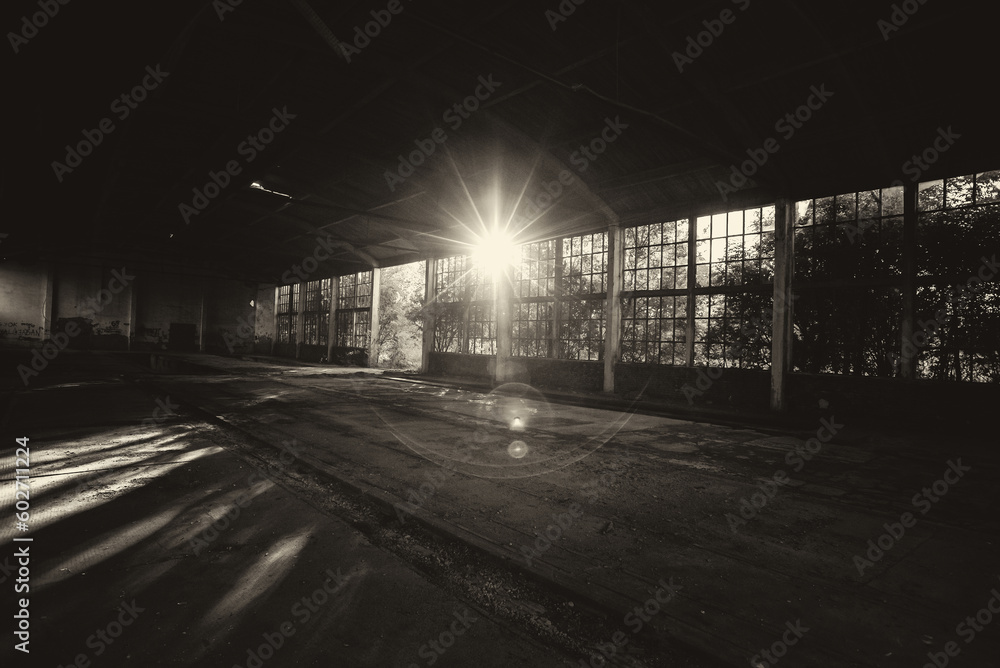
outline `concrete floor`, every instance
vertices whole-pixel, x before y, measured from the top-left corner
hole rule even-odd
[[[4,489],[0,510],[13,514],[13,438],[31,437],[31,522],[31,603],[31,662],[91,665],[600,666],[602,651],[613,666],[844,666],[999,665],[1000,589],[996,434],[927,434],[906,425],[882,430],[837,422],[835,405],[821,407],[829,416],[805,428],[737,427],[563,404],[521,385],[488,393],[346,369],[176,355],[156,357],[64,352],[25,389],[13,372],[3,385]],[[15,552],[12,523],[3,523],[0,579],[6,579],[3,616],[16,612],[3,559]],[[119,605],[132,602],[144,609],[108,644],[95,631],[118,631]]]

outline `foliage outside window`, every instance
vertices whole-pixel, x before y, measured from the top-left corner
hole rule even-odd
[[[682,365],[686,362],[687,292],[689,241],[689,224],[687,219],[628,228],[623,231],[624,264],[623,269],[623,299],[622,360],[626,362]]]
[[[521,245],[520,261],[514,271],[513,338],[513,356],[546,357],[579,360],[598,360],[603,358],[605,327],[605,310],[607,271],[607,234],[603,232]]]
[[[328,345],[329,319],[331,300],[332,279],[327,278],[309,282],[306,286],[306,291],[304,313],[304,331],[303,344],[324,346]]]
[[[1000,383],[1000,276],[978,282],[993,271],[984,260],[991,261],[1000,245],[1000,170],[919,183],[917,205],[917,282],[914,311],[915,332],[910,350],[916,353],[918,376],[926,379]]]
[[[897,186],[801,201],[796,204],[795,235],[795,277],[793,369],[804,372],[891,377],[895,374],[895,360],[900,344],[900,325],[902,317],[903,187]]]
[[[339,282],[336,317],[336,343],[338,347],[359,348],[368,348],[371,334],[372,272],[368,271],[340,277]]]
[[[295,284],[277,287],[277,343],[296,345],[297,317],[300,300],[300,284]]]
[[[774,269],[774,206],[765,206],[697,218],[695,255],[696,277],[694,292],[694,364],[750,369],[765,369],[770,367],[771,334]]]
[[[494,296],[492,280],[487,272],[465,255],[439,259],[436,263],[436,286],[434,301],[429,310],[435,317],[434,352],[466,353],[488,355],[495,354],[496,348]]]
[[[699,365],[763,369],[770,365],[770,310],[774,267],[774,206],[768,206],[699,217],[693,230],[688,219],[627,228],[623,235],[624,248],[623,325],[622,358],[624,362],[685,365],[689,356]],[[688,340],[689,321],[694,329],[694,340]],[[693,284],[687,279],[693,265],[695,280]]]

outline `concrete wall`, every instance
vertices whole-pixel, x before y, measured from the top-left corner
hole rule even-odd
[[[892,420],[900,424],[909,421],[914,424],[935,425],[945,428],[956,428],[973,425],[994,425],[995,412],[1000,403],[1000,385],[994,384],[872,378],[823,374],[791,374],[788,379],[790,395],[790,411],[802,414],[828,415],[833,410],[841,423],[855,419],[866,421]]]
[[[478,379],[486,381],[492,381],[491,364],[494,358],[490,356],[457,354],[449,353],[430,353],[428,373],[433,376],[445,376]]]
[[[540,358],[528,358],[512,357],[507,360],[507,368],[503,377],[509,382],[519,382],[542,388],[562,389],[589,392],[600,392],[603,388],[604,361],[583,361]],[[491,358],[488,365],[488,376],[492,378],[496,362]]]
[[[68,323],[75,322],[81,333],[71,340],[69,347],[76,349],[115,350],[128,350],[132,332],[131,327],[135,275],[133,271],[124,266],[110,267],[71,265],[56,268],[54,289],[55,303],[54,309],[55,331],[63,331]]]
[[[717,409],[733,409],[769,411],[770,371],[693,367],[682,367],[619,363],[615,369],[616,393],[631,399],[636,398],[659,400],[669,404],[674,403],[689,407],[701,407]]]
[[[51,337],[52,317],[52,279],[49,269],[42,265],[27,265],[7,261],[0,263],[0,345],[11,347],[29,347]]]
[[[258,300],[257,285],[218,278],[135,269],[121,264],[62,264],[51,270],[44,264],[0,263],[0,347],[35,347],[74,324],[78,333],[69,338],[68,347],[85,350],[203,350],[225,354],[251,351],[261,333],[256,328],[251,300]],[[256,309],[270,314],[270,331],[273,338],[273,288],[260,291],[266,302]],[[263,336],[267,338],[268,324],[265,319]]]
[[[156,350],[197,351],[201,342],[202,328],[202,302],[203,278],[173,274],[149,273],[139,277],[137,288],[138,293],[136,323],[136,332],[133,342],[135,350]]]
[[[273,354],[273,347],[276,337],[275,300],[275,292],[276,286],[272,284],[261,284],[256,291],[255,303],[253,352],[257,354],[269,355]]]
[[[254,351],[257,286],[236,281],[219,280],[204,282],[205,316],[204,350],[209,353],[218,354],[248,354]]]

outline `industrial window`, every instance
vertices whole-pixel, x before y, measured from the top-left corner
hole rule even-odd
[[[623,229],[624,264],[622,352],[623,362],[682,365],[686,363],[686,331],[687,327],[689,224],[688,220],[680,220]]]
[[[810,373],[831,373],[890,377],[895,375],[895,358],[899,347],[902,312],[903,186],[894,186],[797,202],[795,218],[795,278],[793,369]]]
[[[696,365],[718,366],[751,369],[764,369],[770,366],[772,288],[774,273],[774,205],[699,217],[696,221],[694,323],[694,361]]]
[[[331,299],[332,280],[328,278],[309,282],[306,286],[306,291],[304,313],[304,334],[303,343],[307,344],[324,346],[328,345],[329,318]]]
[[[1000,170],[919,183],[917,203],[917,282],[914,306],[914,334],[911,341],[904,343],[904,354],[916,356],[918,376],[926,379],[1000,383],[1000,277],[995,275],[995,251],[1000,245]]]
[[[795,277],[797,282],[818,282],[834,280],[864,280],[901,275],[903,225],[903,186],[896,186],[797,202],[795,225]]]
[[[623,233],[625,259],[624,276],[624,291],[684,290],[687,286],[689,228],[687,220],[667,222],[625,229]]]
[[[686,360],[686,347],[687,297],[670,296],[654,297],[631,297],[624,300],[623,318],[624,322],[622,356],[623,361],[637,363],[655,363],[673,365],[684,365]]]
[[[559,291],[556,305],[558,322],[559,349],[556,354],[560,359],[588,360],[603,359],[605,328],[605,306],[607,278],[608,241],[606,232],[563,238],[561,242],[561,270],[558,283]]]
[[[603,357],[605,326],[605,309],[607,270],[607,233],[600,232],[522,245],[520,249],[520,261],[514,271],[513,338],[513,356],[550,357],[578,360],[598,360]]]
[[[368,348],[371,333],[372,271],[368,271],[340,277],[338,290],[336,320],[336,343],[337,347]]]
[[[300,301],[300,284],[295,284],[277,287],[277,342],[283,344],[296,345],[297,317]]]
[[[512,350],[513,356],[540,357],[549,356],[552,336],[553,311],[554,301],[544,302],[532,301],[514,303],[512,323],[513,327]]]
[[[464,353],[490,355],[495,354],[496,341],[493,284],[488,272],[477,265],[467,255],[439,259],[436,263],[436,287],[432,312],[435,316],[434,351],[439,352]]]
[[[774,206],[767,206],[697,218],[696,255],[696,287],[749,286],[773,283],[774,243]]]
[[[520,260],[515,268],[513,279],[515,300],[512,311],[512,356],[544,357],[553,356],[553,324],[557,274],[557,239],[520,245]]]

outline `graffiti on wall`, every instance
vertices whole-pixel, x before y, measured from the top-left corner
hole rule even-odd
[[[32,323],[26,323],[6,322],[0,324],[0,338],[4,338],[22,340],[40,340],[45,337],[43,329]]]

